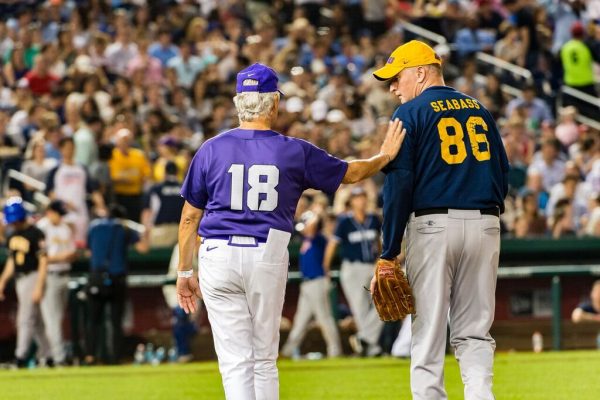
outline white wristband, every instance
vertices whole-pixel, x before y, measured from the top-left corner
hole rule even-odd
[[[179,271],[178,269],[177,274],[178,278],[189,278],[193,277],[193,269],[189,269],[191,270],[183,271]]]

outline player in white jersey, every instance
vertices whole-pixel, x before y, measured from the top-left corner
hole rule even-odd
[[[73,227],[67,224],[63,218],[67,213],[66,207],[62,201],[56,199],[48,206],[45,217],[38,221],[36,225],[45,235],[48,262],[45,293],[40,306],[45,329],[45,334],[49,342],[52,359],[56,365],[64,365],[66,356],[63,339],[62,322],[68,299],[68,291],[69,273],[71,269],[71,263],[76,256]]]

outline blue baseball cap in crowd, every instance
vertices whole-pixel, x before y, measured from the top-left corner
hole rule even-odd
[[[278,88],[278,77],[274,70],[264,64],[256,63],[237,73],[237,77],[236,92],[239,93],[248,92],[269,93],[279,91],[283,96],[283,94]]]

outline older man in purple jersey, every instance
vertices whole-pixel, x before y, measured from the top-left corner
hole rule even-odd
[[[265,65],[255,64],[237,74],[237,94],[234,99],[240,122],[240,127],[224,132],[203,144],[194,157],[181,191],[185,201],[179,229],[180,260],[178,267],[177,292],[179,304],[188,313],[196,310],[196,298],[201,296],[200,287],[207,308],[227,400],[274,400],[279,398],[279,384],[276,360],[278,355],[279,329],[288,271],[288,248],[296,206],[303,191],[311,187],[332,195],[341,183],[353,183],[374,175],[396,157],[405,134],[400,121],[391,122],[379,154],[369,159],[344,162],[305,141],[284,136],[270,129],[277,117],[280,95],[277,85],[278,79],[274,71]],[[195,279],[191,267],[197,233],[203,238],[199,253],[199,280]]]

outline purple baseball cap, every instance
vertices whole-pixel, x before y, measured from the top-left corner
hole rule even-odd
[[[269,93],[279,91],[283,96],[283,94],[278,88],[278,77],[274,70],[264,64],[256,63],[237,73],[237,77],[236,92],[239,93],[248,92]]]

